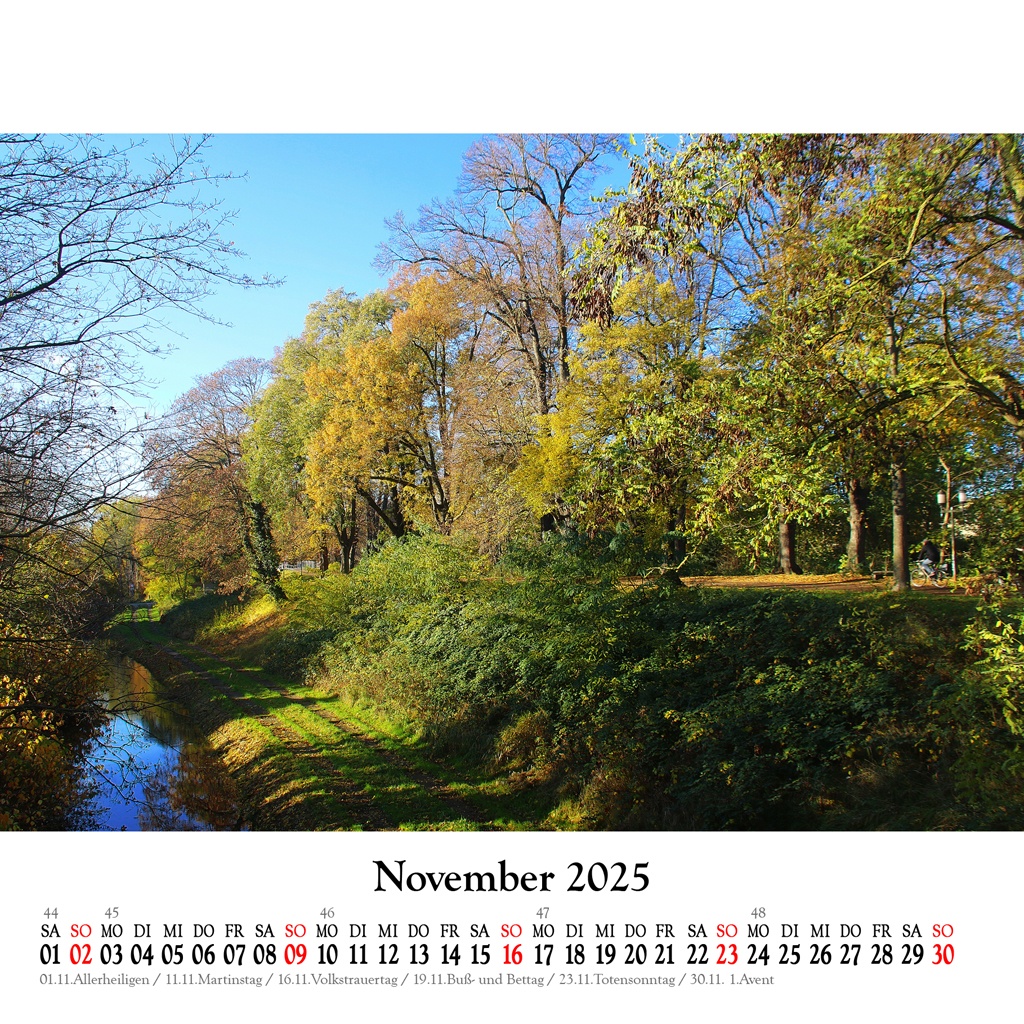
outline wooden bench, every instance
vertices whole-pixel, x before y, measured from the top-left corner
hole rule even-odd
[[[135,622],[135,617],[136,611],[145,609],[147,613],[147,621],[150,620],[150,611],[155,605],[155,601],[149,600],[140,602],[130,602],[127,606],[131,613],[131,620]]]

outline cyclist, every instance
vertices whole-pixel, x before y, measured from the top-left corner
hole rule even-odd
[[[923,544],[919,557],[919,564],[928,578],[934,580],[936,576],[938,564],[941,557],[939,550],[936,546],[930,539],[926,539]]]

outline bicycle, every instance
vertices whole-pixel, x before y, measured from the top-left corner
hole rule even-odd
[[[925,582],[940,587],[950,575],[948,563],[936,564],[924,560],[915,563],[911,573],[911,582]]]

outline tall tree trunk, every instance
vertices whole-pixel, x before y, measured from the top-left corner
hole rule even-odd
[[[354,497],[350,503],[350,513],[344,527],[334,524],[334,533],[339,545],[342,571],[346,574],[350,573],[354,567],[358,536],[358,522],[356,516],[356,505]]]
[[[352,497],[349,504],[349,519],[352,525],[348,533],[348,542],[343,548],[343,569],[347,573],[352,571],[358,558],[359,540],[359,525],[356,498]]]
[[[909,559],[907,549],[906,514],[906,488],[905,467],[899,459],[893,459],[891,466],[893,538],[892,552],[893,562],[893,589],[897,591],[906,591],[910,589]],[[895,380],[899,374],[900,338],[895,326],[895,318],[891,313],[887,318],[887,336],[889,348],[891,377]]]
[[[269,514],[262,502],[250,499],[242,501],[242,538],[243,548],[253,576],[277,600],[284,600],[286,595],[280,583],[280,559],[273,539]]]
[[[906,591],[910,589],[909,557],[907,547],[906,510],[906,484],[905,469],[899,462],[893,461],[891,469],[892,476],[893,564],[893,590]]]
[[[686,484],[684,480],[681,490],[681,495],[679,503],[674,513],[671,529],[677,535],[670,540],[670,548],[672,559],[678,564],[686,557],[686,538],[684,533],[686,524]]]
[[[349,573],[351,570],[351,550],[350,531],[346,528],[340,528],[335,524],[334,529],[335,537],[339,545],[340,562],[343,573]]]
[[[856,477],[847,481],[847,489],[849,509],[849,523],[850,529],[847,550],[847,570],[851,572],[859,572],[863,570],[865,558],[865,529],[866,508],[869,489],[865,481]]]
[[[786,521],[779,525],[779,547],[780,571],[785,574],[799,574],[803,571],[798,567],[796,560],[796,523],[792,521]]]

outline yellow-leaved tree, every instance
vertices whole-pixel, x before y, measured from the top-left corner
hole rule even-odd
[[[667,537],[673,554],[683,555],[687,489],[697,475],[695,386],[709,366],[703,354],[700,312],[692,296],[682,295],[675,282],[646,274],[625,282],[615,298],[614,317],[606,327],[590,321],[582,326],[579,348],[570,360],[570,379],[561,386],[557,409],[540,418],[537,443],[526,450],[514,478],[536,515],[551,513],[591,533],[625,524],[651,541]]]
[[[478,401],[481,364],[487,364],[482,315],[463,282],[432,275],[396,278],[388,295],[369,296],[362,301],[363,313],[341,331],[333,345],[322,347],[302,378],[313,411],[306,453],[306,487],[315,508],[326,511],[340,494],[350,490],[364,501],[370,518],[398,537],[413,528],[432,528],[448,535],[482,492],[486,459],[483,422]]]

